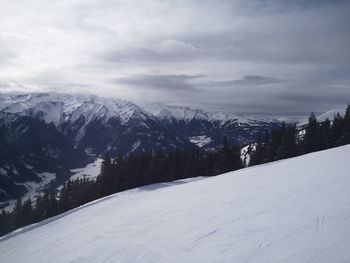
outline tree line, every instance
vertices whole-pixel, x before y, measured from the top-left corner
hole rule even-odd
[[[205,153],[196,149],[188,150],[177,150],[167,154],[160,152],[154,154],[150,153],[140,154],[130,154],[125,157],[118,156],[114,158],[106,156],[102,162],[100,174],[95,180],[91,180],[86,177],[74,180],[67,181],[59,190],[47,192],[43,195],[39,195],[34,203],[30,198],[24,201],[18,199],[12,212],[6,212],[4,209],[0,214],[0,235],[3,235],[13,230],[29,224],[35,223],[67,211],[80,206],[91,201],[122,191],[150,184],[171,181],[199,176],[212,176],[239,169],[243,167],[240,157],[240,150],[238,147],[230,146],[226,138],[224,138],[223,145],[217,152],[211,153]]]
[[[350,144],[350,107],[348,104],[343,118],[338,112],[331,122],[328,118],[323,121],[318,121],[314,113],[311,113],[306,126],[297,128],[295,124],[291,125],[282,124],[281,127],[273,129],[258,139],[256,143],[250,147],[250,165],[255,165],[292,157],[313,152],[327,149],[347,144]]]

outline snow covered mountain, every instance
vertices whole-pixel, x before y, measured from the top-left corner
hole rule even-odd
[[[0,111],[30,117],[43,121],[48,124],[54,124],[59,131],[73,140],[76,146],[82,149],[99,154],[107,153],[116,154],[125,154],[131,151],[169,150],[181,147],[191,147],[198,141],[197,146],[206,149],[214,149],[221,145],[223,137],[227,136],[232,143],[244,144],[255,139],[257,135],[280,122],[276,119],[245,117],[214,112],[207,112],[203,110],[186,107],[178,107],[161,104],[148,104],[139,106],[134,103],[114,98],[106,98],[90,95],[77,95],[54,93],[34,93],[30,94],[0,94]],[[197,139],[204,138],[205,143]],[[153,143],[147,145],[148,140]]]
[[[94,162],[91,156],[114,155],[118,154],[123,155],[132,153],[164,151],[168,152],[178,149],[188,149],[194,147],[205,151],[214,150],[221,146],[225,135],[231,143],[240,144],[246,144],[255,140],[258,135],[279,124],[278,120],[268,119],[247,118],[215,112],[211,112],[185,107],[177,107],[160,104],[149,104],[140,106],[135,103],[114,98],[106,98],[90,95],[77,95],[57,93],[32,93],[28,94],[0,94],[0,118],[1,148],[0,153],[2,157],[0,163],[0,204],[6,205],[8,200],[16,199],[32,189],[36,185],[41,188],[52,187],[69,178],[72,174],[71,169],[80,168]],[[40,177],[42,173],[52,174],[50,184]]]
[[[70,140],[62,134],[52,125],[48,125],[35,119],[10,113],[0,112],[0,203],[9,200],[19,198],[29,191],[39,188],[43,188],[56,185],[63,182],[70,176],[69,172],[70,168],[82,165],[88,161],[86,154],[82,151],[75,148]]]
[[[163,126],[169,130],[177,133],[190,140],[192,143],[205,150],[214,150],[219,148],[222,144],[223,137],[227,137],[230,142],[237,145],[244,145],[253,141],[262,133],[274,127],[278,126],[281,122],[275,118],[247,116],[243,116],[218,112],[210,112],[199,109],[193,109],[189,107],[170,106],[158,103],[141,105],[143,108],[151,114],[159,119]]]
[[[116,194],[90,203],[59,216],[16,231],[0,239],[0,247],[1,261],[9,263],[24,262],[56,262],[201,262],[349,262],[350,222],[349,190],[350,186],[349,166],[350,145],[245,169],[209,178],[199,178],[152,185]]]

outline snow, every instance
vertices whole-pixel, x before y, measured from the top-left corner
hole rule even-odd
[[[88,164],[84,167],[71,170],[74,174],[70,177],[71,180],[75,180],[76,179],[85,177],[90,179],[94,179],[100,174],[100,170],[103,159],[102,158],[98,158],[93,162]]]
[[[28,164],[24,164],[24,166],[28,169],[33,169],[33,166],[32,166]]]
[[[7,176],[7,170],[5,170],[5,169],[0,167],[0,174]]]
[[[205,120],[211,122],[218,122],[221,124],[231,121],[230,122],[238,123],[240,125],[252,124],[258,121],[273,122],[279,122],[279,120],[274,117],[269,117],[267,116],[263,117],[259,117],[240,115],[230,113],[226,113],[215,111],[207,111],[200,109],[195,109],[188,107],[184,106],[180,106],[168,105],[160,103],[148,103],[144,104],[141,104],[141,106],[145,111],[154,116],[158,118],[163,119],[171,120],[173,119],[178,120],[182,120],[188,122],[194,119],[201,120]]]
[[[201,135],[197,136],[193,136],[189,138],[190,142],[197,145],[197,146],[201,148],[208,144],[212,142],[212,139],[208,136],[204,135]]]
[[[120,193],[95,201],[56,217],[16,231],[2,238],[0,242],[1,262],[11,263],[20,262],[34,263],[48,262],[225,262],[350,262],[350,212],[349,193],[350,183],[348,158],[350,153],[350,145],[338,148],[263,165],[253,167],[201,180],[185,180],[152,185]]]
[[[141,144],[141,141],[139,140],[137,140],[132,146],[130,150],[130,153],[134,152]]]
[[[144,120],[153,120],[184,121],[188,123],[193,120],[205,120],[219,125],[232,124],[240,126],[253,125],[258,125],[262,122],[279,122],[275,117],[258,117],[219,112],[215,111],[208,111],[182,106],[168,105],[160,103],[151,103],[138,105],[132,102],[110,97],[109,98],[83,94],[68,94],[51,92],[49,93],[12,94],[0,94],[0,111],[3,113],[15,113],[19,115],[35,117],[48,123],[52,123],[59,128],[68,125],[76,125],[79,129],[74,139],[75,142],[79,142],[84,135],[87,126],[94,121],[98,120],[105,124],[112,118],[118,118],[122,125],[127,125],[132,119],[136,119],[138,124],[148,127]]]
[[[207,120],[208,116],[206,112],[202,110],[197,109],[193,109],[189,107],[176,106],[161,104],[163,103],[150,103],[146,104],[142,104],[141,107],[147,112],[161,119],[167,119],[169,120],[174,119],[179,120],[183,120],[187,122],[191,121],[193,119],[201,119]]]
[[[53,101],[51,102],[41,102],[37,104],[26,110],[23,114],[35,117],[39,117],[39,118],[47,123],[52,123],[56,125],[57,126],[62,122],[63,112],[64,103],[62,102],[57,102]]]
[[[55,93],[50,93],[13,94],[0,94],[0,110],[4,112],[21,114],[21,115],[38,117],[48,123],[52,123],[57,126],[67,121],[72,123],[78,120],[79,118],[84,117],[85,121],[84,127],[89,124],[92,120],[99,119],[103,119],[107,120],[113,117],[116,117],[120,119],[122,124],[126,124],[131,119],[135,113],[140,113],[141,109],[135,104],[131,102],[122,100],[115,98],[106,98],[93,95]]]
[[[26,200],[29,198],[33,201],[35,201],[38,195],[42,195],[47,186],[51,182],[56,179],[56,174],[54,173],[48,172],[44,172],[42,173],[35,173],[40,177],[41,181],[40,182],[28,181],[24,183],[14,183],[17,185],[21,185],[26,186],[27,190],[26,194],[22,197],[22,200]],[[12,211],[15,205],[16,201],[17,200],[10,200],[5,203],[9,203],[3,208],[7,211]]]
[[[256,143],[252,143],[252,144],[247,145],[241,148],[240,153],[240,158],[244,165],[244,166],[248,166],[250,162],[251,156],[250,152],[254,151],[256,147]]]

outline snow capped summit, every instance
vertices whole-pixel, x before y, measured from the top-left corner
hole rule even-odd
[[[94,95],[53,93],[33,93],[25,94],[0,94],[0,112],[11,113],[21,116],[26,116],[50,124],[54,124],[59,132],[71,138],[76,146],[80,147],[89,152],[93,149],[99,153],[104,153],[111,150],[115,152],[129,152],[142,135],[146,141],[140,143],[136,150],[143,151],[156,144],[160,149],[164,149],[164,142],[168,141],[165,149],[173,149],[185,143],[187,147],[196,145],[205,150],[214,150],[222,144],[222,138],[226,136],[233,144],[245,144],[251,142],[256,136],[279,123],[276,119],[249,117],[219,112],[212,112],[188,107],[167,105],[159,103],[144,104],[140,106],[132,102],[114,98],[107,98]],[[205,143],[199,143],[197,138],[206,138]],[[146,143],[149,147],[142,147]],[[153,143],[149,140],[152,136]]]
[[[15,113],[26,116],[36,117],[48,123],[53,123],[57,126],[65,122],[69,122],[73,123],[83,116],[86,124],[95,119],[105,119],[107,120],[113,117],[119,118],[124,125],[132,118],[134,114],[140,113],[143,111],[137,105],[131,102],[113,98],[105,98],[93,95],[78,95],[55,93],[33,93],[31,94],[21,94],[17,95],[3,94],[0,95],[0,110],[4,112]]]
[[[196,116],[196,111],[198,112],[201,110],[195,110],[188,107],[174,106],[167,105],[162,103],[147,103],[140,106],[144,109],[144,110],[157,117],[158,118],[166,120],[183,120],[187,122],[195,118]],[[199,115],[198,117],[204,117]]]
[[[255,123],[257,121],[278,122],[273,118],[257,118],[253,116],[248,116],[238,115],[214,111],[213,112],[182,106],[175,106],[158,103],[151,103],[138,105],[132,102],[114,98],[107,98],[94,95],[71,94],[53,93],[33,93],[29,94],[0,94],[0,111],[34,117],[43,120],[47,123],[52,123],[58,126],[64,122],[68,122],[73,123],[83,116],[86,124],[96,119],[103,119],[107,121],[111,118],[119,118],[122,124],[126,124],[133,118],[145,119],[149,118],[172,121],[181,121],[189,122],[192,120],[202,120],[210,122],[217,122],[221,123],[232,122],[243,124]]]
[[[204,120],[210,122],[218,122],[222,124],[229,122],[234,122],[240,124],[246,124],[253,123],[257,121],[278,122],[278,120],[274,118],[264,117],[259,118],[252,116],[246,116],[227,113],[216,111],[207,111],[200,109],[195,109],[190,107],[180,106],[176,106],[168,105],[160,103],[147,103],[140,106],[146,111],[160,119],[175,120],[182,120],[186,122],[193,120]]]
[[[141,105],[143,109],[156,117],[161,119],[174,120],[183,120],[187,122],[188,122],[194,119],[203,120],[208,120],[208,116],[206,112],[203,110],[197,109],[193,109],[189,107],[174,106],[162,104],[163,103],[148,103],[148,104]]]
[[[64,103],[60,101],[52,101],[48,102],[40,102],[37,104],[21,112],[19,112],[27,116],[33,117],[37,117],[42,120],[43,120],[47,123],[52,123],[58,126],[62,121],[64,109]]]

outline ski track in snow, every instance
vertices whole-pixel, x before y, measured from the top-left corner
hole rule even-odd
[[[252,167],[210,178],[195,178],[167,183],[155,184],[115,194],[93,202],[58,216],[13,232],[0,239],[0,262],[12,263],[23,262],[33,263],[50,262],[216,262],[350,262],[350,191],[350,167],[349,163],[350,145],[268,164]]]

